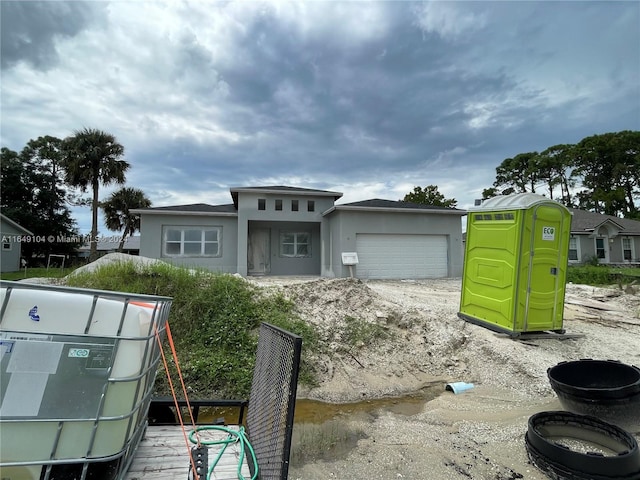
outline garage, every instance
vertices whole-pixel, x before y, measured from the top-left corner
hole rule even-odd
[[[399,234],[356,234],[356,248],[359,262],[356,268],[356,274],[357,278],[374,279],[402,279],[439,278],[448,276],[448,259],[447,236],[443,235]]]

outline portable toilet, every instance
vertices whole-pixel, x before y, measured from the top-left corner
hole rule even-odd
[[[536,332],[549,331],[563,333],[563,315],[571,219],[571,213],[564,205],[540,195],[529,193],[492,197],[480,205],[469,209],[467,220],[466,244],[459,317],[466,321],[515,336],[525,332]]]

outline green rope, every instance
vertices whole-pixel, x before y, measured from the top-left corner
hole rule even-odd
[[[250,480],[256,480],[258,476],[258,463],[253,449],[245,433],[245,429],[241,426],[236,430],[221,426],[200,426],[191,431],[189,435],[189,440],[193,443],[207,446],[216,445],[223,445],[215,459],[211,464],[207,473],[207,480],[211,478],[214,470],[225,451],[228,445],[236,443],[240,444],[240,453],[237,471],[237,475],[238,480],[246,480],[241,471],[245,456],[245,446],[250,453],[254,468],[254,473]],[[220,440],[207,440],[198,442],[198,439],[194,437],[198,431],[213,430],[225,432],[229,435],[225,438]]]

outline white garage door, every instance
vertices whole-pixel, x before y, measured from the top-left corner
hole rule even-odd
[[[389,234],[356,234],[356,246],[359,262],[356,268],[357,278],[384,279],[404,279],[435,278],[446,277],[448,273],[447,262],[447,240],[445,235],[411,235]]]

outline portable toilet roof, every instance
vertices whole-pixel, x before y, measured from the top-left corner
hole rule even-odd
[[[554,201],[544,196],[533,193],[528,192],[524,193],[521,193],[509,195],[501,195],[487,199],[479,206],[472,207],[468,209],[469,211],[488,210],[514,210],[527,209],[537,204]]]
[[[461,298],[459,316],[466,321],[515,336],[528,332],[552,331],[563,332],[563,313],[571,218],[571,211],[559,202],[534,193],[520,193],[494,197],[469,210]]]

